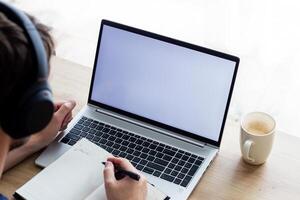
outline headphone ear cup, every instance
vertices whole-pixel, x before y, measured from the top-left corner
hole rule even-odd
[[[4,113],[3,113],[1,121],[1,125],[4,131],[8,133],[11,137],[17,139],[21,138],[26,137],[43,129],[47,126],[51,119],[54,111],[54,107],[52,99],[52,94],[50,89],[46,81],[41,82],[36,82],[30,89],[26,91],[22,98],[18,100],[18,104],[13,106],[13,103],[8,103]]]
[[[35,133],[42,130],[43,129],[48,125],[52,118],[52,116],[54,112],[54,107],[53,103],[51,90],[50,90],[46,81],[42,82],[44,83],[37,83],[37,86],[33,86],[33,93],[25,102],[24,100],[24,105],[22,105],[24,116],[24,117],[20,123],[24,122],[23,126],[24,126],[27,133],[30,134]]]

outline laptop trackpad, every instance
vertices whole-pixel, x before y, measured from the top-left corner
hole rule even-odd
[[[42,154],[35,160],[35,164],[41,167],[46,167],[56,160],[58,158],[68,150],[72,147],[70,146],[60,142],[55,142],[51,144],[42,152]]]

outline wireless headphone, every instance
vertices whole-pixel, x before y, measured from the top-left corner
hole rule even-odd
[[[41,38],[35,26],[34,25],[24,12],[20,11],[9,5],[0,1],[0,10],[7,18],[15,23],[22,28],[31,47],[32,53],[33,54],[37,71],[37,75],[34,82],[29,85],[25,91],[21,91],[20,94],[13,95],[15,99],[7,100],[3,108],[0,108],[0,124],[2,128],[7,134],[16,139],[28,136],[45,128],[53,117],[54,107],[52,100],[52,92],[47,82],[48,72],[48,62],[46,52]],[[12,66],[0,66],[3,67],[14,67]]]

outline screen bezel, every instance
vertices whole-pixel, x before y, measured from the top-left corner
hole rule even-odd
[[[129,117],[139,121],[144,122],[157,127],[177,133],[190,138],[219,147],[221,143],[222,138],[225,124],[231,99],[237,72],[239,63],[239,58],[235,56],[220,52],[210,49],[178,40],[140,29],[132,27],[118,23],[103,19],[101,23],[97,46],[92,75],[92,79],[91,79],[88,99],[88,103],[90,104],[109,111]],[[187,131],[164,124],[141,116],[98,102],[91,99],[92,93],[92,88],[93,88],[96,69],[101,41],[102,32],[104,24],[106,25],[133,33],[159,40],[165,42],[183,47],[204,53],[225,59],[236,62],[234,72],[231,83],[224,114],[222,124],[219,135],[218,141],[211,140],[211,139],[200,136]]]

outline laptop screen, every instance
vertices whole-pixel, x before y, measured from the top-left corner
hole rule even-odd
[[[90,96],[91,100],[150,120],[156,122],[170,126],[213,141],[217,142],[222,131],[222,125],[226,116],[227,103],[229,100],[237,62],[192,49],[151,37],[104,24],[102,28],[102,32],[99,41],[91,91]]]

